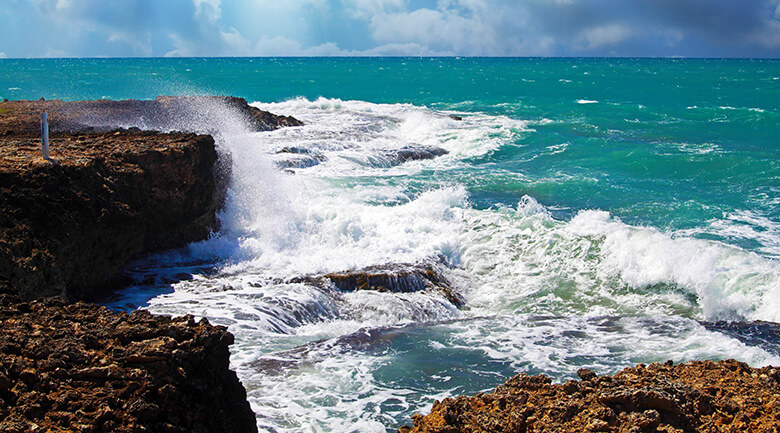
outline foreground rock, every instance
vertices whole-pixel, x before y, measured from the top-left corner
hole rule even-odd
[[[206,238],[216,227],[216,211],[219,205],[226,175],[218,170],[215,142],[211,136],[180,132],[162,133],[141,131],[137,126],[163,130],[179,128],[206,131],[220,127],[219,122],[234,121],[256,131],[300,124],[296,119],[266,113],[247,105],[243,99],[222,97],[164,97],[151,101],[88,101],[71,103],[59,101],[15,101],[0,103],[0,210],[0,292],[13,293],[25,299],[52,296],[73,300],[86,298],[108,286],[131,257],[151,251],[177,247]],[[51,160],[44,160],[40,153],[40,111],[49,111],[51,131]],[[117,130],[116,125],[131,128]]]
[[[447,278],[432,264],[422,263],[420,264],[392,264],[366,267],[361,269],[315,276],[308,276],[293,279],[287,282],[301,282],[318,285],[324,285],[331,284],[340,291],[349,292],[360,290],[372,290],[382,292],[404,293],[430,291],[439,293],[451,303],[457,307],[463,307],[464,299],[453,287]]]
[[[206,319],[196,323],[191,317],[171,318],[138,311],[128,315],[85,303],[66,305],[52,298],[23,304],[6,296],[0,297],[0,431],[7,432],[245,432],[256,432],[255,418],[246,399],[246,393],[235,374],[229,370],[229,347],[234,338],[222,327],[209,325]]]
[[[472,397],[460,397],[435,403],[430,415],[413,415],[414,427],[402,427],[399,432],[451,433],[464,432],[705,432],[777,432],[780,425],[780,368],[768,367],[757,369],[733,360],[719,362],[697,361],[675,365],[670,362],[626,369],[613,376],[598,376],[586,369],[577,372],[582,380],[553,385],[548,377],[519,374],[491,392]]]

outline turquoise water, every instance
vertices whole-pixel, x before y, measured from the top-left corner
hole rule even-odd
[[[778,206],[780,166],[780,60],[587,59],[379,58],[335,58],[262,59],[69,59],[0,61],[0,97],[15,99],[149,99],[161,94],[202,93],[239,95],[250,101],[279,102],[300,96],[314,101],[319,97],[387,103],[406,103],[435,109],[482,113],[531,121],[552,121],[532,126],[538,134],[517,134],[510,144],[473,160],[473,171],[458,174],[477,206],[514,203],[528,193],[544,204],[565,208],[564,217],[580,209],[605,209],[631,223],[667,229],[704,229],[715,220],[728,220],[735,230],[730,236],[710,230],[698,236],[722,240],[764,254],[777,255]],[[496,184],[489,179],[496,169],[523,176]],[[758,231],[754,236],[742,236],[738,231]],[[596,100],[596,104],[577,104],[581,100]],[[549,148],[566,144],[561,153]]]
[[[307,126],[252,134],[220,118],[219,151],[233,162],[227,205],[220,215],[223,227],[212,239],[135,263],[127,272],[136,281],[106,303],[118,309],[146,308],[158,313],[199,315],[230,327],[237,337],[232,363],[247,388],[262,431],[384,431],[408,422],[412,413],[427,410],[434,399],[490,389],[517,372],[544,373],[565,381],[582,365],[607,374],[642,361],[738,358],[753,365],[780,364],[777,347],[715,330],[717,321],[780,320],[780,60],[396,58],[266,58],[258,59],[94,59],[26,60],[0,59],[0,99],[150,99],[160,94],[227,94],[241,96],[263,109],[300,118]],[[466,296],[466,308],[458,310],[436,293],[400,294],[364,292],[345,294],[284,279],[377,265],[432,263]],[[390,156],[400,148],[443,147],[449,154],[430,160],[399,163]],[[293,176],[278,167],[292,167]]]

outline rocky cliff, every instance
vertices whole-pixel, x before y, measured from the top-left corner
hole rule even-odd
[[[398,429],[400,433],[550,432],[610,432],[617,433],[664,432],[777,432],[780,425],[780,368],[768,367],[757,369],[736,361],[696,361],[675,365],[670,362],[626,369],[612,376],[598,376],[586,368],[577,372],[582,380],[555,384],[546,376],[517,375],[490,393],[446,399],[435,403],[430,414],[413,416],[415,426]]]
[[[143,131],[138,126],[166,131],[190,129],[205,132],[221,127],[218,123],[233,122],[249,130],[263,130],[301,124],[293,118],[273,115],[247,105],[243,99],[220,97],[167,97],[149,101],[87,101],[83,102],[41,101],[15,101],[0,103],[0,210],[0,292],[13,293],[25,299],[56,295],[69,300],[82,299],[109,285],[128,259],[144,252],[181,246],[189,242],[205,238],[216,226],[215,214],[220,200],[220,184],[214,138],[192,133]],[[51,132],[51,159],[43,160],[40,150],[40,114],[43,110],[49,112]]]
[[[205,319],[195,323],[192,317],[169,318],[138,311],[129,314],[112,312],[102,307],[81,302],[67,305],[54,298],[24,303],[7,296],[0,297],[0,432],[176,432],[187,433],[256,432],[255,417],[246,399],[246,392],[229,366],[229,347],[234,338],[222,327],[210,325]]]

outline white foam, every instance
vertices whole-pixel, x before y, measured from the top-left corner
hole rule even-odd
[[[720,243],[684,237],[676,238],[651,228],[631,227],[601,211],[582,211],[569,222],[556,221],[534,200],[527,196],[513,213],[506,210],[496,213],[468,212],[469,227],[479,227],[464,234],[462,260],[467,270],[477,277],[482,288],[471,292],[469,301],[473,307],[485,308],[481,312],[508,310],[539,314],[593,314],[644,315],[675,314],[710,319],[780,320],[777,295],[780,284],[780,267],[775,261]]]
[[[695,321],[673,317],[620,317],[614,316],[574,317],[559,317],[524,315],[507,315],[484,320],[471,321],[467,324],[456,323],[450,326],[458,330],[451,347],[481,351],[490,358],[511,363],[517,371],[535,372],[540,371],[551,372],[559,380],[573,377],[576,370],[584,366],[595,370],[600,374],[613,373],[625,367],[640,363],[662,362],[668,360],[679,362],[695,359],[710,359],[719,357],[726,353],[735,354],[742,360],[755,365],[772,365],[780,361],[780,357],[772,355],[759,348],[748,346],[721,333],[709,331]]]
[[[595,104],[600,102],[596,100],[595,100],[580,99],[576,101],[579,104]]]
[[[767,217],[750,210],[740,210],[726,214],[721,218],[710,220],[707,226],[678,231],[680,235],[690,236],[702,234],[710,234],[730,241],[734,243],[744,242],[759,243],[760,245],[756,250],[766,256],[774,258],[780,257],[780,224]]]

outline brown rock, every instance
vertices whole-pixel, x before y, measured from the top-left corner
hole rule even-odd
[[[0,342],[25,337],[27,344],[38,342],[53,348],[48,361],[65,365],[58,374],[48,377],[36,370],[37,360],[22,353],[3,353],[0,357],[0,431],[32,432],[36,431],[153,432],[256,432],[255,417],[246,400],[246,392],[234,373],[228,369],[230,336],[224,327],[212,326],[205,321],[195,323],[191,317],[173,318],[140,313],[131,315],[113,312],[98,306],[84,303],[66,304],[52,298],[22,304],[8,296],[0,295]],[[159,358],[154,365],[132,363],[132,357],[152,356]],[[188,353],[200,350],[200,357],[175,356],[174,353]],[[25,305],[26,312],[19,314],[19,305]],[[72,352],[82,355],[73,359]],[[90,336],[101,343],[95,345]],[[29,329],[41,331],[30,334]]]
[[[772,375],[778,369],[771,367],[755,369],[733,360],[719,362],[697,361],[676,365],[668,363],[629,368],[612,376],[596,376],[592,371],[583,369],[577,372],[587,386],[577,386],[574,380],[562,385],[553,384],[546,376],[518,375],[497,388],[493,393],[468,397],[462,396],[435,403],[430,415],[413,415],[414,427],[403,426],[403,433],[520,432],[577,432],[582,431],[605,432],[757,432],[776,433],[780,424],[780,384]],[[572,394],[575,385],[579,391]]]
[[[156,250],[179,247],[189,242],[203,239],[216,228],[216,211],[220,203],[226,175],[218,170],[214,138],[193,133],[141,131],[137,126],[167,131],[173,129],[209,132],[218,130],[221,123],[238,118],[252,130],[265,130],[302,124],[294,118],[274,115],[249,106],[244,99],[229,97],[161,97],[151,101],[3,101],[0,129],[8,131],[0,138],[0,230],[0,293],[11,293],[26,299],[57,295],[68,300],[84,299],[111,285],[126,262],[133,256]],[[51,136],[51,160],[43,160],[40,148],[40,115],[44,110],[49,113]]]

